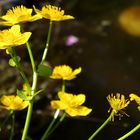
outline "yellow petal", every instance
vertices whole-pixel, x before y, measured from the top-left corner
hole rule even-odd
[[[58,109],[63,110],[67,108],[67,105],[64,103],[60,101],[54,101],[56,100],[52,101],[51,100],[51,105],[54,109]]]
[[[29,39],[31,35],[31,32],[26,32],[20,35],[16,38],[15,39],[13,43],[13,45],[17,46],[20,45],[25,44]]]
[[[11,104],[10,108],[13,110],[21,110],[27,107],[29,103],[29,101],[23,101],[19,96],[15,96],[14,100]]]
[[[129,96],[131,101],[134,100],[138,103],[136,104],[139,104],[140,106],[140,97],[135,94],[130,94]]]
[[[86,116],[93,110],[84,106],[80,106],[76,108],[69,108],[65,110],[67,114],[68,114],[72,117],[79,116]]]
[[[82,105],[85,101],[85,95],[83,94],[74,95],[69,93],[67,93],[60,91],[59,93],[58,91],[58,96],[62,102],[63,102],[69,106],[74,107],[76,107]]]
[[[12,26],[16,23],[12,23],[7,21],[2,21],[1,20],[0,25],[7,26]]]
[[[0,100],[1,104],[3,104],[3,106],[2,107],[9,110],[21,110],[27,107],[29,103],[28,101],[23,101],[20,97],[12,95],[6,96],[5,95],[1,97]]]
[[[82,70],[80,66],[80,68],[74,70],[69,77],[68,76],[66,80],[71,80],[75,78],[76,78],[77,74],[79,74],[81,71]]]
[[[71,94],[60,91],[59,93],[58,91],[58,96],[62,102],[64,102],[68,104],[70,103],[73,98],[73,94]]]
[[[64,15],[64,10],[61,10],[61,8],[55,6],[49,5],[45,5],[47,6],[43,6],[42,9],[43,10],[39,10],[34,7],[35,12],[38,14],[39,14],[44,18],[48,19],[52,21],[61,21],[70,19],[74,19],[74,17],[69,15]]]
[[[20,32],[20,25],[16,25],[12,26],[10,30],[12,31],[10,32],[13,32],[15,34],[19,34]]]
[[[84,94],[79,94],[77,95],[73,95],[73,98],[71,99],[70,106],[76,107],[81,105],[85,102],[85,98],[86,98]]]
[[[6,95],[2,96],[0,99],[0,101],[3,105],[7,106],[11,105],[11,102],[15,96],[14,95],[8,96],[4,96]]]
[[[12,26],[19,23],[24,22],[31,22],[39,19],[42,18],[41,16],[37,15],[32,16],[31,14],[32,14],[33,9],[29,9],[22,5],[21,6],[13,7],[7,11],[6,15],[5,15],[1,17],[0,18],[5,21],[1,21],[0,24],[0,25],[11,26]]]
[[[36,8],[33,4],[34,11],[36,12],[36,13],[41,15],[41,11],[37,9]]]
[[[62,19],[62,20],[73,19],[74,19],[74,17],[69,15],[64,15]]]
[[[78,68],[73,71],[73,75],[75,75],[79,74],[82,70],[82,68],[80,67]]]
[[[38,14],[37,14],[33,16],[32,15],[31,21],[35,21],[42,18],[42,16]]]
[[[8,30],[4,30],[0,31],[0,49],[6,49],[10,47],[13,47],[21,45],[26,43],[30,37],[31,36],[31,32],[20,33],[20,27],[19,25],[15,25],[13,26],[9,29]]]

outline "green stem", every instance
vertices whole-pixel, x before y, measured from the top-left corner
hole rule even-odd
[[[31,93],[33,96],[36,90],[38,75],[37,70],[36,72],[35,62],[33,57],[32,52],[30,48],[30,44],[28,43],[26,43],[26,44],[30,58],[32,66],[33,72],[33,78],[32,89],[32,93]],[[33,108],[33,100],[31,100],[28,107],[28,110],[25,123],[23,132],[22,136],[22,140],[25,140],[27,136],[27,134],[29,127],[30,122]],[[46,45],[42,58],[41,62],[42,64],[45,60],[47,53],[49,45],[51,33],[52,27],[52,21],[50,21],[50,24],[48,34]]]
[[[59,121],[54,127],[53,126],[57,118],[57,119],[60,111],[59,109],[57,109],[54,115],[52,122],[50,124],[48,127],[42,137],[41,140],[44,140],[47,139],[47,138],[51,133],[53,133],[54,130],[55,130],[63,120],[65,118],[66,115],[66,113],[65,113],[61,117]],[[64,92],[65,92],[65,80],[62,81],[62,89],[61,90]],[[53,129],[51,130],[51,129]],[[52,127],[53,127],[53,128]]]
[[[92,140],[105,126],[110,122],[112,117],[114,116],[115,112],[113,110],[110,115],[104,123],[91,135],[88,140]]]
[[[61,89],[64,93],[65,91],[65,80],[63,80],[62,83],[62,89]]]
[[[29,42],[27,40],[26,45],[30,59],[32,67],[33,72],[37,70],[36,69],[34,58],[31,50],[31,46]],[[24,32],[23,26],[21,26],[21,30]]]
[[[36,67],[33,55],[31,50],[31,46],[30,46],[29,42],[26,42],[26,44],[27,48],[31,63],[33,72],[33,76],[32,89],[31,95],[35,95],[34,94],[36,90],[37,83],[38,75],[36,71]],[[28,108],[28,110],[25,123],[23,132],[22,136],[22,140],[25,140],[27,136],[27,134],[29,127],[31,119],[32,112],[33,108],[33,101],[34,100],[30,101]]]
[[[30,43],[28,42],[26,42],[26,44],[29,55],[31,62],[33,72],[37,70],[36,69],[35,63],[31,49]]]
[[[23,81],[28,84],[26,85],[29,85],[29,82],[24,72],[23,73],[23,69],[22,69],[20,64],[18,60],[17,54],[16,53],[15,48],[12,48],[11,50],[12,52],[10,54],[13,59],[14,59],[16,66],[16,67],[20,73],[22,78],[23,78]]]
[[[32,99],[29,103],[28,110],[25,123],[24,128],[22,135],[22,136],[21,140],[25,140],[26,139],[29,126],[31,118],[33,106],[33,101]]]
[[[53,132],[59,125],[63,120],[65,118],[66,114],[65,112],[61,117],[57,124],[52,128],[51,132],[47,131],[50,133],[45,137],[48,137],[52,132],[53,134]],[[61,89],[64,93],[65,91],[65,80],[62,81],[62,87]],[[56,110],[56,111],[54,115],[55,120],[56,120],[59,114],[59,109]],[[58,115],[56,115],[55,114],[57,114],[58,111]]]
[[[31,119],[32,112],[33,108],[33,98],[29,103],[28,110],[25,123],[23,132],[22,136],[22,140],[25,140],[26,138],[29,127],[29,126]],[[32,91],[31,95],[32,94],[33,95],[35,93],[36,89],[37,82],[38,76],[37,72],[34,72],[33,75]]]
[[[50,40],[52,29],[52,21],[50,21],[49,26],[48,34],[46,44],[46,46],[43,54],[41,63],[43,64],[46,58],[49,46]]]
[[[63,113],[63,114],[59,120],[56,124],[51,130],[48,135],[48,136],[52,134],[55,130],[62,122],[66,116],[66,113]],[[46,136],[46,138],[47,138],[47,137]]]
[[[59,112],[59,110],[57,110],[54,115],[53,119],[48,127],[42,137],[41,140],[45,140],[48,136],[48,134],[55,122],[58,116]]]
[[[133,128],[133,129],[123,136],[118,139],[119,140],[123,140],[130,136],[132,134],[140,128],[140,124],[137,125],[137,126]]]
[[[10,136],[9,140],[12,140],[14,135],[14,131],[15,119],[15,112],[12,111],[12,124]]]
[[[32,112],[33,108],[33,99],[32,99],[29,104],[27,114],[25,123],[23,132],[22,136],[22,140],[25,140],[27,136],[28,131],[31,119]],[[36,89],[37,83],[38,75],[36,71],[35,63],[33,57],[30,47],[31,46],[26,47],[30,50],[28,50],[29,53],[32,65],[33,72],[33,76],[32,89],[31,95],[34,95],[35,91],[36,93]],[[29,45],[28,42],[27,45]]]

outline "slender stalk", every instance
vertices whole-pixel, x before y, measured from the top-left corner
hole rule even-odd
[[[63,114],[59,120],[56,124],[51,130],[48,135],[48,136],[52,134],[55,130],[62,122],[65,118],[66,117],[66,113],[63,113]],[[47,137],[46,136],[46,138],[47,138]]]
[[[32,67],[33,72],[37,70],[36,69],[34,58],[31,50],[31,46],[29,42],[27,40],[26,45],[30,59]],[[23,26],[21,26],[21,30],[24,32]]]
[[[25,123],[23,132],[21,140],[25,140],[26,139],[29,126],[31,118],[33,106],[33,102],[32,99],[29,103],[28,110]]]
[[[26,42],[26,46],[28,51],[31,62],[33,72],[37,70],[36,69],[35,63],[31,49],[30,43],[28,42]]]
[[[49,46],[50,40],[52,29],[52,21],[50,21],[49,26],[48,34],[46,44],[46,48],[45,46],[44,53],[43,54],[41,63],[43,64],[46,58]]]
[[[12,124],[10,136],[9,140],[12,140],[14,135],[14,131],[15,119],[15,112],[12,111]]]
[[[32,66],[33,72],[33,78],[32,89],[32,93],[31,93],[33,96],[36,90],[38,75],[36,69],[35,63],[32,53],[30,46],[31,45],[27,42],[26,44],[30,58]],[[25,123],[23,132],[22,136],[22,140],[25,140],[27,136],[27,133],[28,131],[31,118],[33,106],[33,100],[31,100],[28,107],[28,110]],[[49,45],[51,33],[52,27],[52,21],[50,21],[49,29],[48,34],[46,45],[45,50],[44,50],[41,62],[41,65],[45,60],[46,58]]]
[[[104,123],[91,135],[88,140],[92,140],[105,126],[110,122],[112,117],[113,117],[115,112],[113,110],[110,115]]]
[[[57,110],[54,115],[53,119],[48,127],[42,137],[41,140],[45,140],[48,136],[48,134],[55,122],[57,117],[58,117],[59,111],[60,110]]]
[[[58,118],[59,112],[61,111],[58,108],[55,113],[52,121],[46,130],[41,139],[41,140],[44,140],[47,139],[48,136],[52,133],[53,133],[54,130],[56,129],[60,124],[62,122],[66,115],[66,113],[65,113],[61,117],[59,121],[54,127],[53,126],[57,118]],[[65,80],[62,81],[62,87],[61,90],[64,92],[65,92]],[[51,130],[51,129],[53,129]],[[53,127],[53,128],[52,127]]]
[[[16,64],[16,67],[20,73],[20,74],[23,79],[25,83],[27,83],[28,86],[29,84],[29,82],[24,72],[23,73],[23,69],[22,69],[20,64],[18,60],[17,54],[16,53],[15,48],[10,49],[13,51],[10,53],[11,56],[14,60]]]
[[[32,88],[31,95],[35,95],[34,94],[36,90],[37,83],[38,75],[36,71],[35,61],[34,60],[30,46],[29,42],[28,44],[27,42],[26,44],[30,58],[32,66],[33,73],[33,77]],[[22,140],[25,140],[27,136],[27,134],[29,127],[31,119],[32,112],[33,108],[33,99],[32,99],[29,104],[27,114],[25,123],[23,132],[22,136]]]
[[[30,123],[32,113],[33,107],[33,98],[29,103],[27,114],[25,123],[23,132],[22,136],[22,140],[25,140],[26,138]],[[37,81],[38,77],[38,75],[36,71],[33,73],[33,77],[32,90],[32,94],[31,92],[32,96],[35,92],[36,90]]]
[[[62,89],[61,89],[64,93],[65,91],[65,80],[63,80],[62,83]]]
[[[36,90],[38,75],[36,69],[35,61],[32,53],[30,43],[28,42],[26,42],[26,45],[30,59],[32,67],[33,73],[33,77],[32,88],[31,95],[35,95],[34,94]],[[28,108],[26,119],[23,132],[22,136],[22,140],[25,140],[27,136],[27,134],[29,127],[31,119],[32,112],[33,108],[33,101],[34,100],[30,101]],[[23,28],[22,29],[23,31]]]
[[[140,129],[140,124],[137,125],[137,126],[133,128],[133,129],[123,136],[118,139],[119,140],[123,140],[130,136],[132,134],[139,129]]]
[[[66,113],[64,113],[59,120],[56,125],[52,128],[51,132],[49,132],[49,134],[46,138],[52,133],[53,133],[54,130],[58,127],[65,117],[66,115]],[[64,93],[65,91],[65,80],[62,81],[62,87],[61,89]],[[55,115],[54,116],[55,120],[56,120],[58,116],[59,114],[59,109],[57,109],[55,113],[56,114],[58,111],[58,115],[57,116]]]

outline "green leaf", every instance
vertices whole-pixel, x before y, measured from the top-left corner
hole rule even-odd
[[[28,96],[26,92],[22,90],[18,90],[17,88],[17,95],[22,99],[26,101],[32,100],[32,96]]]
[[[15,67],[16,65],[15,61],[11,58],[10,60],[9,58],[9,64],[10,66]]]
[[[10,60],[9,58],[9,65],[13,67],[15,67],[17,63],[19,63],[21,58],[18,56],[14,57],[13,56]],[[16,62],[17,61],[19,62]]]
[[[42,76],[47,77],[51,75],[52,74],[52,70],[49,66],[42,64],[41,63],[38,67],[37,71],[39,76]]]
[[[43,89],[40,90],[36,92],[35,92],[33,96],[35,96],[45,90]]]

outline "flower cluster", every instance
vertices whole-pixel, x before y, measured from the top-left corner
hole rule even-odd
[[[34,7],[36,14],[34,15],[32,15],[33,9],[26,8],[25,6],[21,5],[22,6],[13,7],[13,8],[8,10],[6,14],[6,15],[0,17],[0,19],[3,21],[0,21],[0,25],[7,26],[14,26],[7,30],[0,31],[0,49],[6,49],[6,48],[18,46],[26,43],[30,37],[31,33],[31,32],[20,33],[20,28],[19,26],[15,26],[13,25],[23,23],[27,22],[31,22],[44,18],[50,19],[52,21],[58,21],[71,19],[75,18],[69,15],[64,15],[64,10],[62,10],[59,8],[55,6],[47,5],[43,7],[41,11],[38,10]]]
[[[86,116],[91,113],[92,109],[87,107],[83,105],[86,99],[86,95],[82,93],[78,94],[69,93],[65,91],[65,82],[76,78],[78,74],[82,71],[81,67],[74,70],[68,65],[63,65],[55,66],[53,70],[50,69],[44,65],[44,62],[46,57],[50,39],[52,27],[52,24],[50,24],[46,46],[43,53],[42,59],[39,65],[36,67],[35,61],[30,47],[30,43],[28,43],[32,33],[28,32],[21,31],[21,23],[32,22],[43,18],[48,19],[50,23],[72,19],[74,19],[74,17],[70,15],[65,15],[65,11],[58,7],[50,5],[43,6],[41,10],[37,9],[34,5],[33,8],[27,8],[21,4],[21,6],[13,7],[9,10],[7,12],[5,15],[0,17],[0,25],[7,26],[11,26],[10,28],[6,29],[0,31],[0,49],[7,49],[11,57],[8,63],[12,65],[10,66],[15,66],[21,75],[24,83],[23,86],[23,90],[17,90],[17,95],[7,95],[9,96],[3,95],[0,99],[0,107],[8,110],[12,111],[22,110],[28,107],[27,115],[24,130],[22,137],[22,140],[24,140],[27,138],[27,134],[32,112],[33,104],[34,100],[32,99],[44,89],[37,90],[36,92],[38,76],[46,75],[53,79],[57,79],[62,80],[62,89],[57,93],[58,100],[53,100],[49,103],[53,109],[57,109],[56,114],[55,112],[54,118],[50,125],[41,139],[41,140],[45,140],[47,136],[51,134],[58,125],[64,118],[66,114],[72,117],[81,116]],[[119,116],[120,119],[124,114],[127,115],[123,110],[129,105],[131,101],[135,100],[138,105],[138,109],[140,112],[140,97],[135,94],[130,94],[130,100],[125,98],[125,96],[119,93],[115,95],[112,94],[107,96],[107,99],[111,107],[111,112],[109,117],[104,123],[89,139],[90,140],[111,120],[115,121],[114,120],[114,116]],[[14,47],[18,46],[26,44],[28,52],[30,57],[33,73],[32,88],[30,85],[30,81],[27,77],[20,65],[20,57],[16,53]],[[59,112],[60,111],[64,111],[64,112],[59,121],[54,127],[54,125]],[[10,138],[11,140],[13,135],[12,133]],[[34,9],[35,14],[32,14]],[[48,70],[50,72],[45,72]]]
[[[59,91],[58,94],[58,96],[60,100],[55,100],[51,101],[51,106],[56,109],[63,110],[72,117],[77,116],[85,116],[89,114],[92,110],[93,109],[90,109],[84,106],[80,106],[85,102],[85,95],[83,94],[73,95],[75,94],[65,92],[63,91]],[[58,65],[60,66],[56,66],[53,70],[52,75],[51,74],[50,78],[54,79],[71,80],[77,77],[75,76],[81,72],[81,67],[77,69],[73,70],[72,69],[70,66],[66,65]]]

